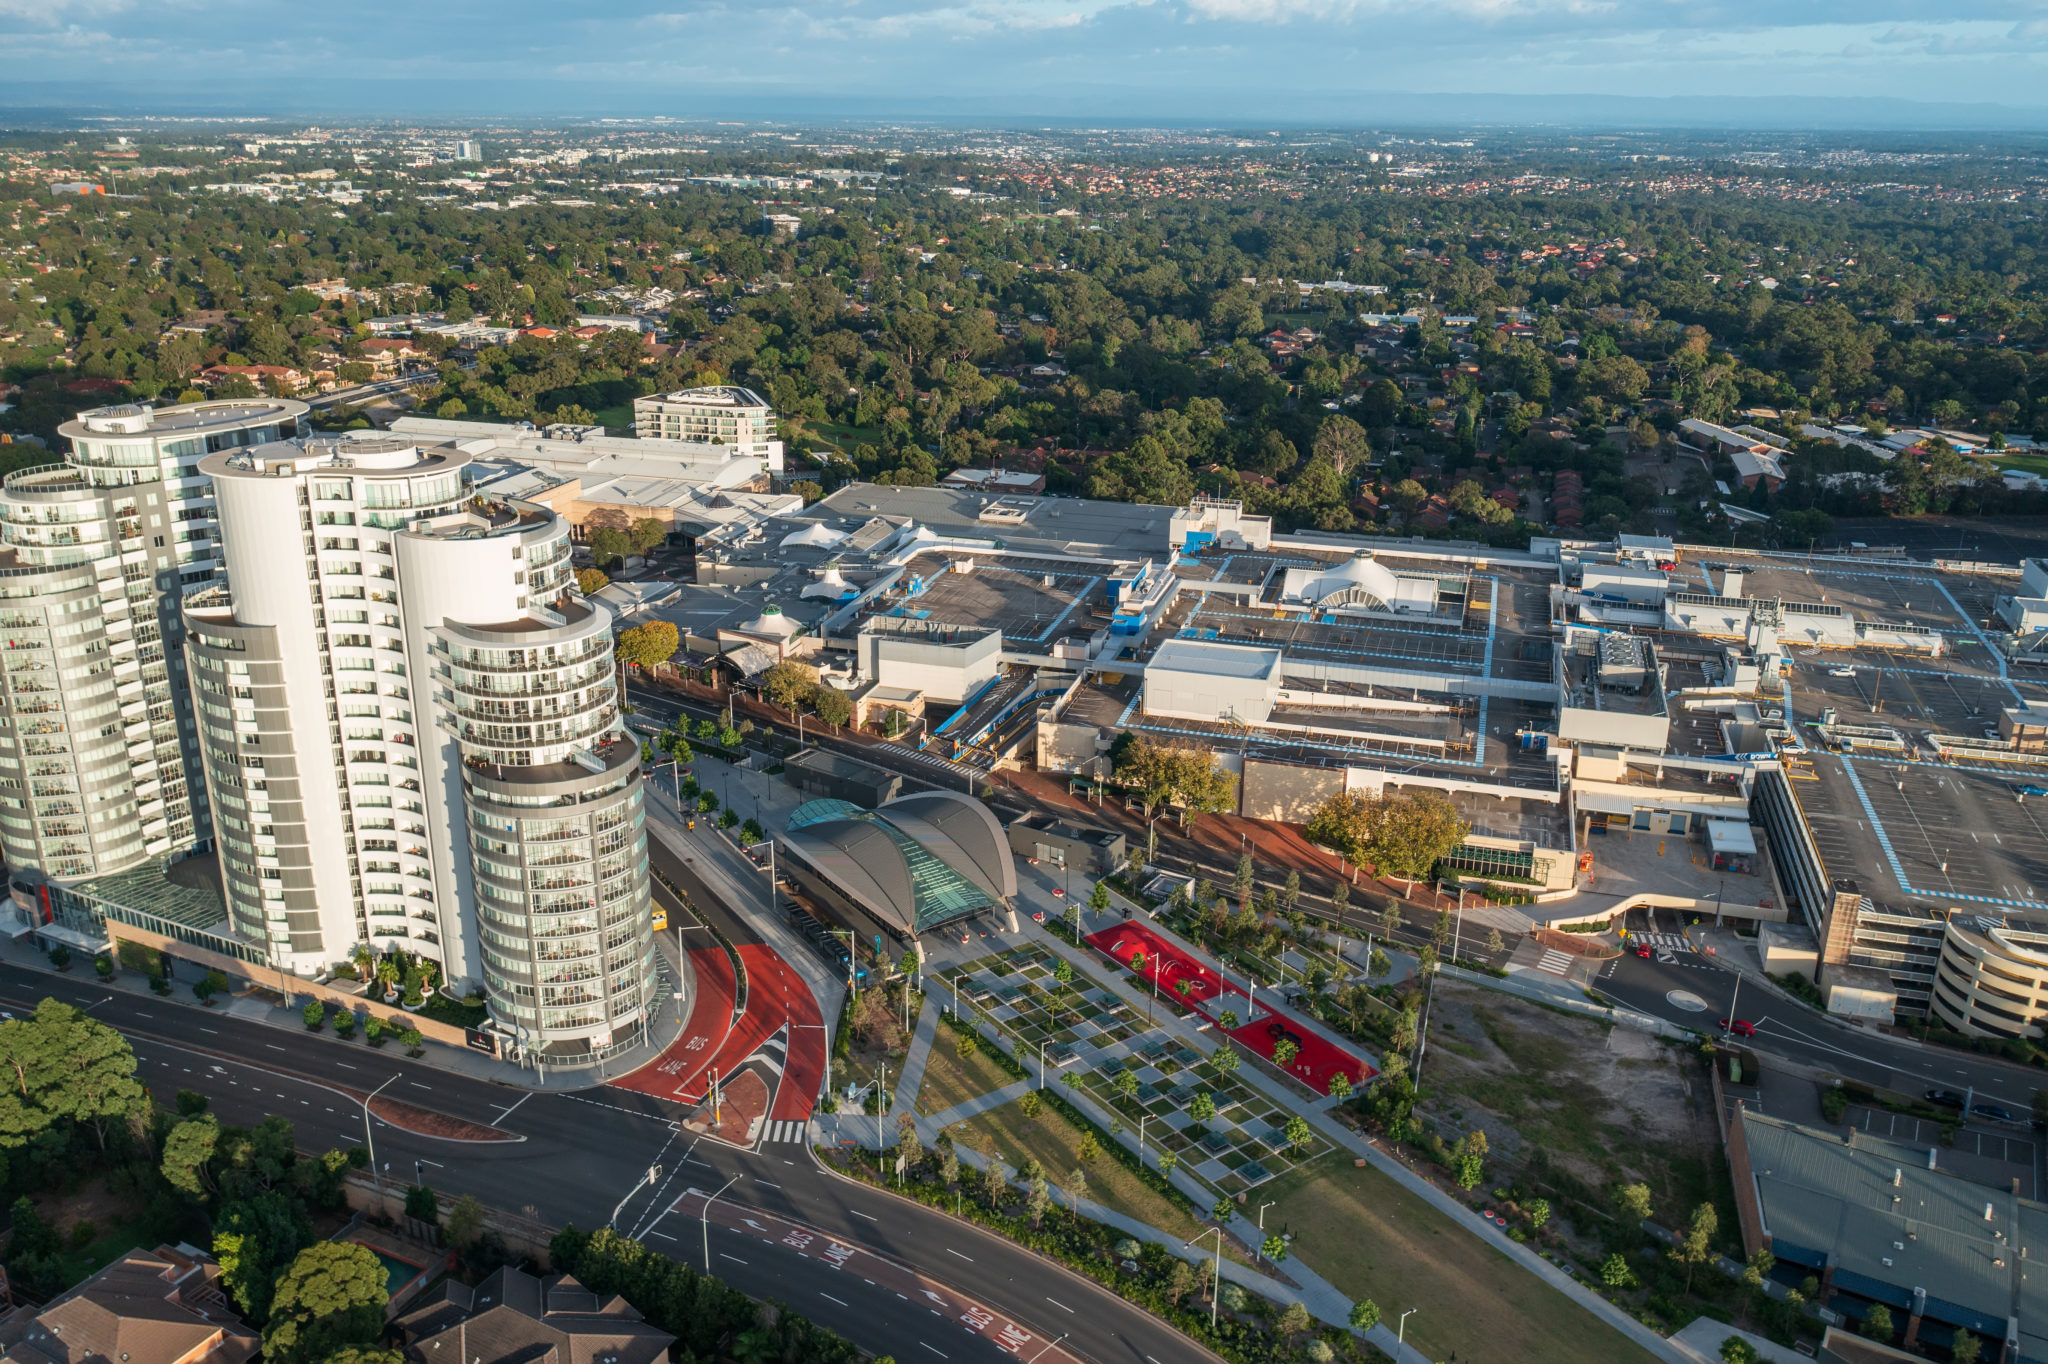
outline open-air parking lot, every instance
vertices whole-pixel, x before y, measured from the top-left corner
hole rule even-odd
[[[1977,736],[1995,730],[2000,709],[2015,702],[2014,694],[1978,649],[1979,663],[1955,656],[1938,660],[1871,649],[1848,650],[1793,650],[1797,670],[1792,680],[1795,710],[1800,721],[1816,720],[1824,707],[1835,707],[1839,723],[1895,726],[1908,730]]]
[[[1898,894],[1936,903],[1985,903],[2028,908],[2048,908],[2048,797],[2021,798],[2016,789],[2025,780],[1934,765],[1897,763],[1822,755],[1813,762],[1819,781],[1800,784],[1799,797],[1830,874],[1856,879],[1865,893],[1881,901]]]

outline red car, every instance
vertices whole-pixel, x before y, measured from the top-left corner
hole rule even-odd
[[[1749,1037],[1754,1037],[1756,1033],[1754,1024],[1745,1020],[1724,1018],[1718,1021],[1718,1026],[1725,1032],[1730,1032],[1738,1036]]]
[[[1648,959],[1653,955],[1652,948],[1646,944],[1640,944],[1635,948],[1635,953],[1639,958]]]

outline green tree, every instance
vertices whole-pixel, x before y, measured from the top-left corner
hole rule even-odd
[[[1981,1355],[1981,1342],[1978,1337],[1967,1331],[1958,1329],[1953,1336],[1950,1348],[1952,1364],[1976,1364]]]
[[[633,521],[627,532],[628,538],[635,552],[644,556],[665,543],[669,533],[668,525],[655,518],[643,517]]]
[[[1349,1099],[1353,1093],[1354,1087],[1348,1075],[1341,1071],[1337,1071],[1332,1075],[1329,1086],[1329,1093],[1340,1101]]]
[[[1276,1065],[1284,1069],[1289,1066],[1298,1054],[1298,1045],[1291,1040],[1283,1038],[1275,1043],[1273,1051],[1273,1060]]]
[[[1294,1340],[1312,1328],[1312,1319],[1305,1305],[1298,1301],[1289,1303],[1282,1312],[1276,1324],[1276,1330],[1284,1337],[1290,1340]]]
[[[1303,1116],[1296,1114],[1289,1117],[1284,1128],[1284,1134],[1290,1148],[1298,1154],[1305,1149],[1312,1139],[1312,1131],[1309,1124]]]
[[[1110,892],[1104,883],[1098,882],[1094,885],[1087,902],[1087,908],[1098,915],[1107,913],[1111,908]]]
[[[1285,1260],[1288,1254],[1287,1243],[1284,1237],[1278,1233],[1266,1235],[1261,1246],[1262,1257],[1269,1262],[1276,1265]]]
[[[1623,1186],[1617,1196],[1618,1211],[1623,1220],[1633,1226],[1649,1218],[1652,1212],[1651,1193],[1646,1183],[1637,1182]]]
[[[1188,1109],[1189,1116],[1197,1123],[1206,1124],[1216,1116],[1216,1106],[1211,1092],[1207,1090],[1199,1090],[1191,1099]]]
[[[195,1197],[201,1197],[210,1192],[213,1183],[209,1163],[213,1159],[220,1134],[218,1120],[209,1114],[178,1123],[165,1138],[160,1169],[167,1183]]]
[[[1754,1348],[1738,1336],[1730,1335],[1723,1339],[1718,1352],[1723,1364],[1756,1364],[1758,1356]]]
[[[764,699],[786,710],[794,718],[796,707],[806,701],[818,687],[819,681],[816,669],[793,660],[783,660],[768,668],[761,676],[761,693]]]
[[[1466,1134],[1456,1149],[1455,1164],[1457,1181],[1460,1187],[1469,1190],[1476,1188],[1484,1177],[1484,1163],[1488,1150],[1488,1143],[1483,1131],[1475,1129]]]
[[[1136,791],[1148,817],[1159,805],[1172,804],[1194,812],[1218,812],[1230,809],[1235,803],[1235,780],[1221,769],[1213,752],[1188,742],[1156,743],[1144,736],[1126,734],[1111,748],[1112,780]]]
[[[212,1249],[222,1268],[222,1286],[244,1314],[259,1320],[270,1311],[272,1295],[280,1275],[312,1238],[310,1224],[288,1196],[274,1191],[224,1203],[215,1222]]]
[[[1432,789],[1373,797],[1347,792],[1332,795],[1312,810],[1304,830],[1312,840],[1334,850],[1352,862],[1371,865],[1379,875],[1415,878],[1429,874],[1442,859],[1457,849],[1471,830],[1445,795]]]
[[[623,563],[624,559],[633,553],[633,545],[626,532],[606,527],[593,530],[590,534],[588,544],[594,564],[601,569],[610,569]]]
[[[299,1252],[277,1282],[264,1335],[264,1351],[267,1364],[318,1364],[342,1349],[372,1346],[382,1330],[384,1309],[388,1299],[385,1269],[369,1249],[351,1242],[320,1242]]]
[[[853,715],[853,706],[851,698],[839,689],[821,684],[811,692],[810,702],[819,719],[826,724],[841,728],[851,722]]]
[[[1894,1335],[1895,1325],[1889,1308],[1881,1303],[1874,1303],[1867,1310],[1862,1323],[1863,1334],[1874,1340],[1888,1343]]]
[[[594,595],[610,584],[611,580],[604,572],[595,568],[580,568],[574,571],[579,590],[586,596]]]
[[[1532,1229],[1540,1231],[1549,1221],[1552,1213],[1551,1205],[1544,1198],[1535,1198],[1528,1203],[1525,1209]]]
[[[1718,1218],[1712,1203],[1701,1203],[1695,1208],[1689,1225],[1678,1237],[1670,1252],[1672,1258],[1686,1268],[1685,1286],[1688,1293],[1693,1275],[1699,1266],[1709,1262],[1714,1255],[1713,1242],[1718,1229]]]
[[[119,1033],[69,1005],[46,996],[29,1018],[0,1021],[0,1072],[7,1084],[0,1096],[0,1149],[20,1146],[61,1120],[91,1126],[101,1150],[105,1150],[108,1128],[146,1110],[146,1091],[135,1078],[136,1062],[131,1048]]]
[[[1352,1305],[1348,1320],[1352,1329],[1362,1332],[1368,1332],[1380,1324],[1382,1314],[1373,1299],[1362,1299]]]
[[[679,630],[673,622],[654,620],[626,628],[619,633],[616,646],[616,656],[624,663],[650,669],[667,662],[674,656],[680,646]]]
[[[1601,1264],[1599,1271],[1602,1283],[1611,1289],[1622,1290],[1632,1286],[1635,1282],[1635,1275],[1622,1254],[1618,1251],[1609,1254]]]

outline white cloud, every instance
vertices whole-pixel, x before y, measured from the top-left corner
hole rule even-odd
[[[132,0],[0,0],[0,19],[26,20],[46,28],[59,28],[87,19],[93,19],[127,10],[132,7]]]

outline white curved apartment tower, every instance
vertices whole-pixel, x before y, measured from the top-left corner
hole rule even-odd
[[[209,453],[289,440],[301,432],[306,404],[283,399],[250,399],[153,408],[135,404],[91,410],[59,428],[71,446],[67,462],[17,471],[0,486],[0,849],[15,880],[67,883],[126,870],[192,846],[209,833],[204,791],[187,787],[199,754],[179,647],[181,594],[210,582],[215,575],[212,488],[198,466]]]
[[[636,1040],[652,1009],[654,966],[637,744],[622,731],[608,613],[575,592],[567,522],[535,504],[475,497],[459,447],[379,439],[317,440],[211,461],[230,588],[188,602],[188,645],[227,898],[236,927],[301,974],[345,958],[359,940],[436,958],[453,986],[482,985],[494,1016],[546,1062],[591,1062]]]

